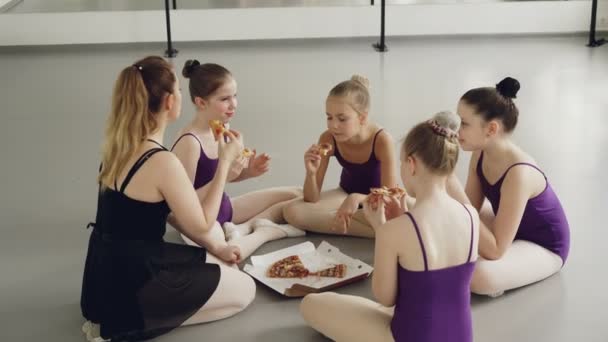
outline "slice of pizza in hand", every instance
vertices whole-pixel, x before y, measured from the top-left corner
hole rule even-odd
[[[266,276],[270,278],[302,278],[308,276],[310,273],[308,269],[306,269],[300,258],[296,255],[293,255],[280,260],[272,264],[266,272]]]
[[[241,154],[242,154],[242,157],[247,158],[251,157],[254,154],[252,150],[248,148],[244,148]]]
[[[370,188],[370,193],[367,197],[367,203],[369,203],[372,209],[375,210],[377,209],[380,201],[383,200],[384,196],[390,196],[389,189],[385,186],[378,188]]]
[[[327,156],[329,152],[331,152],[333,148],[331,144],[327,143],[318,144],[319,152],[322,156]]]
[[[370,188],[370,193],[371,195],[386,196],[390,196],[390,194],[389,189],[385,186],[384,186],[380,188]]]
[[[338,264],[333,267],[313,273],[310,273],[310,275],[314,275],[322,277],[329,277],[342,278],[346,275],[347,265],[343,264]]]
[[[393,187],[388,189],[389,196],[394,197],[398,199],[406,195],[406,191],[404,188],[398,187]]]
[[[220,136],[225,132],[227,131],[227,128],[224,123],[223,123],[219,120],[209,120],[209,125],[211,128],[216,138]]]

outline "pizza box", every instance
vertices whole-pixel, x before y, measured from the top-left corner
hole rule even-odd
[[[339,249],[324,240],[316,249],[312,242],[306,242],[276,251],[268,254],[251,257],[251,264],[246,264],[243,270],[262,283],[276,291],[288,297],[301,297],[311,293],[317,293],[330,290],[367,278],[373,270],[370,265],[341,253]],[[293,255],[298,255],[307,269],[314,272],[332,267],[337,264],[343,264],[347,266],[346,275],[342,278],[337,278],[314,276],[309,276],[302,278],[270,278],[266,276],[267,269],[277,261]]]

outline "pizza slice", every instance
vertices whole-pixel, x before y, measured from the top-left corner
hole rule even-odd
[[[390,196],[390,194],[389,189],[385,186],[384,186],[380,188],[370,188],[370,194],[373,195],[386,196]]]
[[[333,147],[331,144],[327,143],[323,143],[318,145],[320,154],[323,156],[327,156],[328,154],[328,153],[332,151]]]
[[[403,188],[399,187],[395,187],[389,188],[385,186],[384,186],[380,188],[370,188],[370,194],[375,195],[387,196],[391,197],[400,198],[406,194],[406,190]]]
[[[297,255],[293,255],[282,259],[272,264],[266,273],[267,277],[272,278],[302,278],[308,276],[310,273],[308,269],[304,265],[301,260]]]
[[[222,135],[227,129],[226,125],[219,120],[209,120],[209,125],[211,128],[216,138]]]
[[[309,274],[312,275],[316,275],[322,277],[331,277],[342,278],[346,275],[347,265],[343,264],[338,264],[333,267],[313,273]]]
[[[242,152],[242,157],[247,158],[248,158],[254,155],[253,151],[247,148],[244,148]]]
[[[388,189],[389,196],[394,197],[399,199],[400,198],[406,195],[406,191],[404,188],[398,187],[393,187]]]

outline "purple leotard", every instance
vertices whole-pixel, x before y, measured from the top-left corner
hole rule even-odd
[[[483,151],[477,164],[477,174],[479,178],[484,196],[489,200],[493,208],[494,214],[498,214],[501,194],[500,190],[504,180],[509,170],[518,165],[526,165],[534,168],[542,174],[546,181],[546,187],[539,195],[529,199],[526,205],[515,239],[530,241],[543,247],[560,256],[564,264],[569,253],[570,239],[569,225],[565,213],[557,196],[548,181],[545,174],[537,167],[528,163],[517,163],[510,166],[495,184],[491,185],[484,176],[482,171]]]
[[[218,164],[218,159],[210,159],[205,153],[201,141],[193,133],[186,133],[178,138],[172,148],[172,151],[178,142],[185,136],[192,136],[197,140],[200,146],[200,156],[197,165],[193,188],[198,189],[204,186],[212,180],[215,174]],[[222,226],[225,222],[229,222],[232,220],[233,210],[229,196],[224,191],[221,203],[217,218],[217,220]]]
[[[413,216],[408,211],[407,213],[415,228],[421,248],[424,264],[424,271],[411,271],[399,266],[398,271],[398,290],[394,314],[391,324],[392,333],[396,342],[472,342],[472,321],[470,305],[470,284],[475,265],[471,260],[473,241],[473,221],[469,210],[465,207],[471,219],[471,234],[468,257],[465,263],[440,269],[429,270],[426,252],[419,228]]]
[[[337,147],[335,139],[333,141],[335,149],[334,154],[339,164],[343,167],[339,185],[348,194],[354,193],[369,194],[371,187],[381,187],[381,163],[376,157],[374,150],[377,136],[382,130],[381,128],[374,136],[372,144],[372,151],[369,158],[366,162],[358,164],[347,161],[341,155]]]

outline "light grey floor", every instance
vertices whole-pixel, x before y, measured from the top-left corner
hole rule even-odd
[[[371,118],[384,126],[399,140],[411,126],[441,109],[454,109],[459,96],[470,87],[492,85],[508,74],[519,79],[522,85],[517,101],[522,115],[514,139],[535,156],[561,198],[572,227],[572,248],[569,260],[562,272],[547,280],[494,299],[474,297],[472,301],[475,341],[599,342],[608,340],[606,270],[608,236],[602,214],[608,207],[608,133],[608,47],[585,48],[586,36],[560,37],[484,37],[389,39],[390,52],[378,55],[370,46],[376,39],[275,41],[177,44],[180,52],[175,62],[179,69],[188,58],[221,63],[234,72],[239,84],[239,109],[232,125],[244,133],[247,144],[273,156],[273,170],[262,178],[231,185],[228,191],[234,195],[264,187],[301,184],[303,177],[302,152],[316,139],[324,126],[324,99],[331,86],[357,72],[370,78],[372,90]],[[164,45],[114,45],[0,49],[1,102],[0,149],[1,160],[0,225],[0,334],[2,341],[83,341],[79,306],[80,284],[88,234],[84,226],[94,218],[96,201],[95,177],[99,160],[99,149],[113,82],[119,70],[145,55],[162,53]],[[297,311],[299,301],[281,297],[259,284],[255,301],[244,313],[219,322],[179,329],[157,341],[324,341],[321,336],[305,326]],[[352,238],[309,236],[316,243],[326,239],[357,258],[372,264],[372,241]],[[340,292],[371,297],[369,280],[341,288]],[[181,119],[168,130],[167,145],[177,130],[193,116],[192,106],[185,102]],[[302,242],[304,238],[278,241],[262,247],[261,253]],[[334,163],[328,172],[326,186],[337,185],[338,169]],[[463,181],[469,157],[465,152],[458,165],[458,175]],[[177,241],[174,230],[166,238]]]
[[[22,0],[18,4],[7,10],[7,13],[35,13],[58,12],[103,11],[156,10],[164,8],[164,0],[121,0],[117,1],[99,0]],[[367,6],[371,5],[371,0],[177,0],[177,9],[205,9],[228,8],[286,7],[310,7],[333,6]],[[387,0],[386,4],[392,5],[397,4],[419,4],[432,2],[437,3],[495,2],[500,1],[533,1],[531,0]],[[174,0],[170,0],[170,7]],[[377,4],[381,0],[375,0]]]

